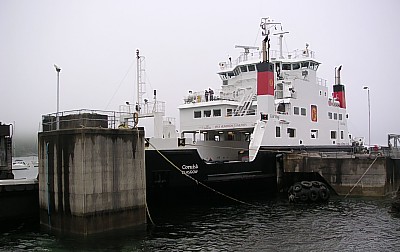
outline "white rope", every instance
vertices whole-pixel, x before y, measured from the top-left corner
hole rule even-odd
[[[380,155],[377,155],[373,162],[370,165],[364,173],[356,183],[350,190],[346,195],[345,198],[347,198],[347,197],[353,190],[358,184],[369,170],[375,162],[379,156]]]
[[[256,205],[242,201],[227,195],[212,188],[206,185],[192,177],[185,173],[177,166],[171,161],[163,154],[152,144],[146,139],[146,140],[157,152],[158,153],[169,163],[183,175],[196,182],[196,184],[200,185],[214,192],[227,198],[237,202],[243,204],[255,207],[261,207]]]
[[[149,210],[147,202],[147,199],[146,201],[146,206],[145,204],[146,208],[146,211],[149,218],[152,224],[155,225],[154,221],[153,221],[151,216]]]

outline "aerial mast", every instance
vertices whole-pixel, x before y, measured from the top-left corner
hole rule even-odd
[[[144,56],[140,56],[139,51],[139,49],[136,50],[137,68],[137,97],[135,109],[140,115],[141,106],[143,95],[145,92],[145,58]]]

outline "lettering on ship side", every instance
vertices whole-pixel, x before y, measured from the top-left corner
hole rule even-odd
[[[182,174],[186,174],[188,175],[193,174],[197,174],[198,172],[198,164],[194,164],[192,165],[182,165],[181,170],[182,168]]]

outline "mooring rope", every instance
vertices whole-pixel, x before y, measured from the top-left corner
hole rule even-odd
[[[214,189],[199,181],[189,175],[185,173],[177,166],[171,161],[162,153],[151,143],[146,139],[146,142],[155,149],[157,153],[158,153],[169,163],[183,175],[194,181],[197,184],[202,186],[222,196],[232,200],[239,203],[259,208],[260,206],[239,200]]]
[[[358,184],[369,170],[375,162],[379,156],[380,155],[377,155],[374,160],[367,169],[356,183],[350,190],[346,195],[345,198],[349,197],[348,196]]]
[[[152,224],[152,225],[156,225],[155,224],[150,214],[147,202],[147,198],[145,204],[146,208],[146,211],[149,218]]]

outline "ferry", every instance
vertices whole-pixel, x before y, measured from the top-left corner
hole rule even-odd
[[[154,101],[143,100],[144,70],[143,65],[144,57],[137,52],[137,102],[133,105],[126,105],[122,110],[135,111],[134,121],[146,117],[154,117],[154,137],[147,138],[145,157],[148,197],[165,199],[174,195],[186,195],[189,199],[193,194],[213,190],[224,193],[257,191],[272,192],[276,190],[277,176],[281,165],[280,157],[283,152],[295,150],[310,149],[326,151],[351,148],[351,136],[348,131],[345,92],[345,88],[341,80],[341,66],[335,68],[335,79],[332,96],[326,80],[319,77],[317,73],[321,62],[317,60],[314,52],[307,43],[303,49],[290,52],[282,51],[283,36],[287,34],[280,23],[262,17],[260,26],[263,38],[260,47],[236,45],[243,52],[235,59],[230,58],[219,63],[220,90],[213,90],[206,85],[201,91],[190,90],[179,107],[180,124],[178,133],[175,126],[175,120],[165,117],[165,102],[158,101],[154,90]],[[278,39],[279,50],[270,50],[270,39]]]

